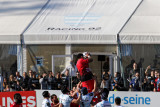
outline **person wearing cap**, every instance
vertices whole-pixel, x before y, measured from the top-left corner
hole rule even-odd
[[[20,94],[19,93],[15,93],[17,94],[14,94],[14,100],[15,102],[9,107],[22,107],[22,98]]]
[[[91,106],[91,102],[95,94],[96,89],[97,85],[97,82],[95,78],[94,80],[94,90],[93,88],[92,92],[88,93],[88,91],[86,87],[82,87],[81,92],[82,94],[80,103],[80,107],[90,107]]]
[[[120,97],[116,97],[115,100],[115,106],[113,107],[124,107],[122,106],[121,105],[121,98]]]
[[[94,107],[111,107],[111,105],[108,100],[109,90],[106,88],[104,88],[102,93],[101,94],[102,101],[96,104]]]
[[[94,88],[94,84],[93,75],[90,69],[89,68],[89,63],[93,61],[93,60],[90,55],[90,53],[86,52],[82,53],[84,54],[80,53],[78,54],[77,58],[78,60],[76,65],[81,77],[82,87],[86,87],[88,90],[88,92],[92,92],[93,88]]]
[[[51,107],[51,104],[49,99],[50,97],[50,93],[48,91],[44,91],[42,94],[44,98],[44,100],[42,102],[42,107]]]
[[[71,102],[72,103],[76,103],[79,104],[80,103],[81,93],[79,90],[79,86],[77,84],[77,90],[74,92],[75,93],[71,95],[73,96],[69,95],[69,91],[67,86],[65,85],[64,84],[61,88],[61,92],[63,93],[59,96],[59,103],[60,103],[59,107],[63,106],[64,107],[70,107]],[[76,95],[77,91],[78,93],[78,98],[76,99],[73,98],[74,95]]]

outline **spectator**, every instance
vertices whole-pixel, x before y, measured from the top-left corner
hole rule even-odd
[[[16,91],[22,91],[21,87],[20,82],[18,79],[16,82]]]
[[[106,89],[111,90],[111,79],[109,78],[109,74],[107,73],[103,75],[103,80],[102,80],[100,88],[108,88]]]
[[[6,84],[7,86],[8,84],[7,78],[4,78],[3,82],[3,86],[4,90],[6,88]]]
[[[5,87],[4,92],[9,92],[10,90],[9,85],[6,85],[6,89]]]
[[[95,107],[111,107],[111,105],[108,100],[108,98],[109,90],[105,88],[104,89],[101,95],[102,101],[96,104]]]
[[[121,98],[120,97],[116,97],[115,100],[115,106],[113,107],[124,107],[122,106],[121,105]]]
[[[159,79],[159,73],[157,69],[155,72],[155,74],[156,78],[154,84],[155,89],[157,92],[158,88],[158,84],[157,83]]]
[[[62,81],[62,77],[59,71],[56,76],[56,81],[57,85],[56,83],[56,89],[60,90],[61,89]]]
[[[129,79],[132,80],[135,76],[135,75],[137,72],[140,73],[138,66],[137,68],[137,63],[133,63],[133,69],[131,70],[130,71]]]
[[[29,78],[32,78],[33,74],[33,71],[31,70],[29,70]]]
[[[3,91],[3,77],[0,73],[0,92]]]
[[[48,89],[53,89],[51,90],[55,89],[56,85],[55,86],[56,82],[55,84],[56,80],[55,77],[52,72],[53,71],[49,71],[48,82]]]
[[[50,97],[50,93],[48,91],[44,91],[42,94],[44,98],[44,99],[42,103],[42,107],[51,107],[51,104],[49,99]]]
[[[28,84],[29,78],[26,72],[23,72],[23,80],[22,85],[26,85],[24,86],[28,87]]]
[[[65,79],[63,85],[69,86],[70,84],[69,85],[70,80],[69,75],[69,70],[67,69],[65,73]]]
[[[23,81],[22,75],[21,77],[18,71],[16,73],[16,81],[20,81],[20,85]]]
[[[156,90],[159,91],[160,91],[160,75],[157,75],[157,79]]]
[[[29,84],[28,87],[29,85],[29,90],[40,89],[39,79],[36,78],[36,74],[34,72],[33,74],[33,78],[30,78],[28,84]]]
[[[109,72],[109,57],[108,57],[106,62],[104,62],[103,67],[104,72],[107,73]]]
[[[138,71],[135,75],[135,78],[133,78],[130,84],[130,88],[134,91],[140,91],[140,82],[139,75]]]
[[[76,76],[76,72],[78,72],[77,68],[73,60],[71,60],[70,63],[70,65],[65,68],[61,73],[61,74],[65,74],[65,73],[68,69],[69,73],[69,76],[73,77],[73,80]]]
[[[12,75],[10,75],[9,79],[9,83],[10,91],[15,91],[16,89],[16,81],[14,80],[14,76]]]
[[[42,86],[43,76],[41,75],[38,76],[40,87],[41,90],[42,88]]]
[[[47,73],[44,72],[42,76],[43,76],[42,81],[41,79],[42,83],[41,81],[42,85],[41,83],[42,89],[48,89],[48,82]]]
[[[59,107],[59,102],[57,96],[54,94],[52,94],[51,97],[51,102],[52,100],[51,107]]]
[[[76,74],[77,75],[76,78],[73,79],[72,83],[73,87],[74,87],[78,84],[80,80],[80,75],[78,71]]]
[[[149,84],[149,82],[147,78],[144,78],[142,85],[142,90],[145,91],[150,91]]]
[[[152,91],[154,91],[154,81],[152,79],[151,82],[149,86],[149,90]]]
[[[15,102],[10,106],[13,107],[23,107],[22,104],[22,98],[20,94],[18,93],[17,92],[14,96],[14,100]]]
[[[121,78],[121,73],[120,72],[116,72],[115,75],[114,82],[117,87],[119,91],[123,90],[124,86],[124,82],[122,76]]]
[[[150,75],[151,79],[149,80],[153,80],[153,83],[155,81],[155,77],[154,70],[151,71],[151,77]]]

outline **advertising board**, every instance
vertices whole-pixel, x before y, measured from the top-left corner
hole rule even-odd
[[[34,91],[16,91],[18,92],[14,91],[16,92],[0,92],[0,107],[10,107],[10,106],[14,101],[14,94],[16,93],[20,93],[22,97],[23,103],[22,102],[23,107],[36,107],[36,92]]]

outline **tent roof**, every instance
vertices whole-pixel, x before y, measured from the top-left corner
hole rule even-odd
[[[50,1],[46,7],[41,12],[36,18],[32,24],[26,31],[23,35],[24,40],[25,44],[93,44],[116,44],[117,42],[117,35],[118,33],[124,25],[135,10],[141,1],[142,0],[50,0]]]
[[[1,0],[0,3],[0,44],[20,44],[20,36],[30,23],[39,11],[40,11],[43,6],[47,1],[45,0]]]
[[[120,40],[122,44],[160,44],[160,11],[160,0],[143,0],[142,4],[141,4],[137,10],[126,25],[120,33]]]

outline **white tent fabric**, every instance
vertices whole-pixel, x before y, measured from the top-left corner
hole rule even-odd
[[[51,0],[45,8],[41,12],[36,18],[32,24],[23,35],[25,44],[93,44],[91,43],[98,44],[116,44],[117,42],[117,35],[118,33],[127,21],[137,7],[141,1],[142,0]]]
[[[135,13],[131,18],[129,21],[120,33],[120,40],[122,44],[160,44],[160,11],[160,0],[143,0],[142,4],[139,7]]]
[[[20,36],[33,19],[36,15],[41,9],[45,4],[48,1],[46,0],[1,0],[0,3],[0,44],[20,44]]]

